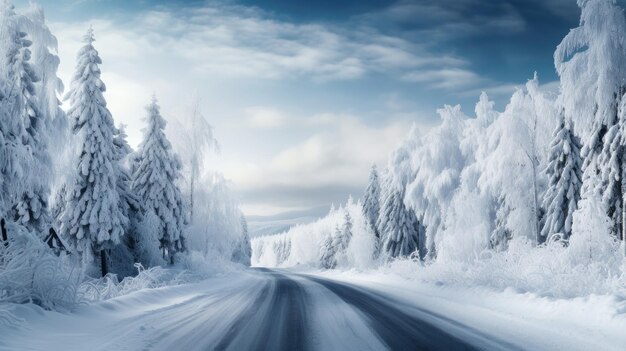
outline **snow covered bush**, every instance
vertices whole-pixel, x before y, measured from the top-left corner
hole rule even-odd
[[[75,307],[81,300],[78,291],[83,278],[82,270],[71,263],[68,256],[57,257],[41,239],[38,234],[16,224],[8,224],[9,240],[7,244],[0,243],[0,303],[23,303],[32,302],[48,309],[69,310]]]

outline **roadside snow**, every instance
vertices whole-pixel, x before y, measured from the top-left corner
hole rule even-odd
[[[412,280],[387,272],[362,272],[353,271],[309,271],[304,273],[329,279],[333,279],[349,283],[376,291],[383,295],[466,325],[527,350],[610,350],[623,351],[626,345],[626,298],[615,295],[592,295],[585,297],[562,299],[543,297],[530,293],[522,293],[509,288],[500,292],[484,287],[464,287],[430,283],[417,280]]]

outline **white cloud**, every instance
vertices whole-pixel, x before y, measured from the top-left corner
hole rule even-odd
[[[289,118],[282,112],[274,108],[266,107],[258,106],[260,107],[250,107],[245,110],[245,119],[244,121],[248,126],[260,128],[275,128],[282,127],[286,126],[289,122]]]
[[[459,90],[471,85],[475,85],[480,84],[483,80],[479,75],[469,70],[458,68],[447,68],[443,69],[411,72],[404,75],[403,79],[408,81],[426,83],[433,87],[448,90]]]
[[[239,6],[208,3],[200,7],[151,11],[139,14],[127,22],[111,20],[92,20],[85,23],[54,23],[54,28],[59,37],[78,40],[90,23],[95,27],[99,48],[115,47],[115,50],[107,50],[107,59],[133,60],[137,61],[152,58],[176,60],[179,64],[202,75],[264,79],[281,79],[307,76],[319,81],[356,79],[373,72],[382,72],[393,76],[405,69],[416,69],[422,67],[455,67],[466,63],[457,57],[429,52],[426,45],[419,45],[405,39],[381,34],[370,28],[345,30],[344,28],[312,23],[298,24],[279,20],[254,8]]]
[[[389,154],[406,135],[412,124],[411,119],[399,118],[383,126],[371,126],[364,123],[358,118],[348,115],[324,114],[311,117],[309,121],[323,121],[328,124],[326,128],[308,137],[295,145],[289,145],[279,152],[267,163],[231,163],[224,168],[226,174],[242,192],[245,198],[246,192],[257,192],[261,189],[268,189],[279,187],[295,189],[328,187],[332,186],[361,187],[366,180],[369,167],[374,163],[384,166]],[[295,190],[293,196],[299,196]]]

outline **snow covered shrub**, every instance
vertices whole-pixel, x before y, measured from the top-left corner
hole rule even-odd
[[[618,241],[610,234],[611,230],[611,221],[602,205],[601,201],[592,196],[584,199],[580,203],[580,209],[574,213],[573,234],[569,241],[569,254],[572,265],[577,266],[585,266],[589,267],[595,264],[605,264],[608,269],[618,267],[622,260]]]
[[[37,233],[29,231],[20,225],[8,224],[9,238],[8,245],[0,244],[0,303],[35,303],[47,309],[64,310],[70,310],[80,302],[79,286],[83,278],[81,269],[74,266],[66,256],[57,257],[39,237]]]
[[[96,279],[90,278],[82,282],[79,287],[78,293],[83,302],[98,302],[125,295],[136,291],[183,284],[199,280],[201,277],[187,270],[167,269],[159,266],[145,269],[141,264],[137,263],[134,268],[139,272],[134,276],[125,278],[120,282],[115,274],[109,274],[104,277]]]

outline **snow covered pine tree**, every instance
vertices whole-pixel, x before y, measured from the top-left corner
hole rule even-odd
[[[325,269],[333,269],[337,266],[336,257],[337,249],[335,245],[335,241],[334,236],[340,236],[340,231],[338,227],[336,227],[333,237],[333,233],[329,233],[324,239],[321,245],[320,250],[320,266]]]
[[[16,99],[11,97],[16,95],[12,92],[15,88],[10,84],[14,77],[11,68],[11,61],[20,50],[21,45],[14,40],[18,32],[13,6],[6,2],[0,5],[0,33],[4,33],[0,38],[0,144],[4,150],[0,155],[0,169],[1,173],[0,182],[0,209],[3,218],[9,219],[8,215],[15,203],[15,199],[20,196],[24,185],[23,181],[25,169],[24,161],[29,157],[27,151],[22,142],[22,137],[25,133],[24,129],[23,118],[15,118]]]
[[[412,209],[406,207],[404,200],[404,189],[388,178],[383,189],[382,202],[378,224],[378,229],[381,234],[382,240],[382,250],[389,258],[406,257],[410,255],[418,249],[419,245],[420,232],[424,230]]]
[[[243,264],[246,266],[251,266],[251,253],[252,251],[249,234],[247,221],[244,215],[242,213],[241,218],[241,237],[237,241],[231,257],[231,261]]]
[[[380,245],[380,234],[377,227],[377,223],[380,212],[380,185],[378,173],[375,165],[373,165],[370,172],[369,181],[364,194],[362,209],[367,220],[376,237],[376,252],[378,252]]]
[[[152,211],[159,218],[160,232],[159,237],[164,259],[169,258],[170,263],[174,264],[174,257],[175,253],[183,250],[183,229],[185,225],[184,216],[185,212],[181,192],[176,183],[180,176],[181,163],[178,157],[173,153],[171,145],[164,132],[166,122],[160,114],[160,110],[155,96],[147,108],[148,114],[148,126],[145,131],[145,135],[137,153],[136,169],[133,175],[132,190],[140,199],[146,211]]]
[[[573,134],[573,128],[566,122],[564,114],[561,114],[561,118],[557,127],[554,132],[549,154],[549,163],[545,171],[549,179],[548,188],[544,195],[543,206],[546,212],[541,233],[542,238],[548,242],[558,235],[560,239],[567,240],[571,235],[574,212],[580,199],[580,191],[582,183],[582,161],[580,157],[580,139]]]
[[[113,139],[117,132],[111,115],[107,108],[103,93],[106,88],[100,77],[100,70],[98,65],[102,62],[93,44],[95,40],[91,27],[84,37],[84,45],[78,53],[76,71],[67,97],[71,105],[67,115],[71,119],[72,129],[79,139],[80,153],[76,163],[76,168],[78,172],[72,182],[67,185],[67,203],[61,216],[61,232],[69,237],[70,245],[83,255],[83,259],[89,258],[93,252],[101,257],[101,272],[104,277],[108,272],[107,251],[119,243],[129,220],[120,206],[120,196],[117,191],[120,174],[117,148]]]
[[[626,46],[624,40],[626,36],[626,20],[623,9],[613,0],[578,0],[581,11],[580,26],[571,30],[558,46],[554,54],[555,66],[561,79],[561,99],[567,118],[575,122],[585,143],[581,151],[583,162],[583,183],[581,193],[583,199],[594,197],[601,198],[612,224],[612,233],[618,238],[622,237],[622,225],[623,197],[619,182],[620,167],[622,155],[616,154],[620,148],[615,148],[621,138],[619,124],[618,108],[626,87]]]
[[[30,63],[31,57],[30,47],[32,43],[21,29],[19,25],[19,16],[14,12],[12,3],[7,1],[2,4],[2,49],[3,55],[1,64],[2,70],[2,76],[7,86],[6,97],[11,107],[11,116],[17,127],[13,130],[18,133],[16,137],[20,138],[28,157],[21,159],[24,169],[30,170],[22,175],[23,190],[14,201],[12,215],[14,220],[33,229],[42,230],[47,217],[47,201],[49,194],[49,182],[42,175],[51,169],[51,159],[46,145],[47,137],[43,134],[45,130],[45,115],[40,111],[35,86],[39,79]]]

